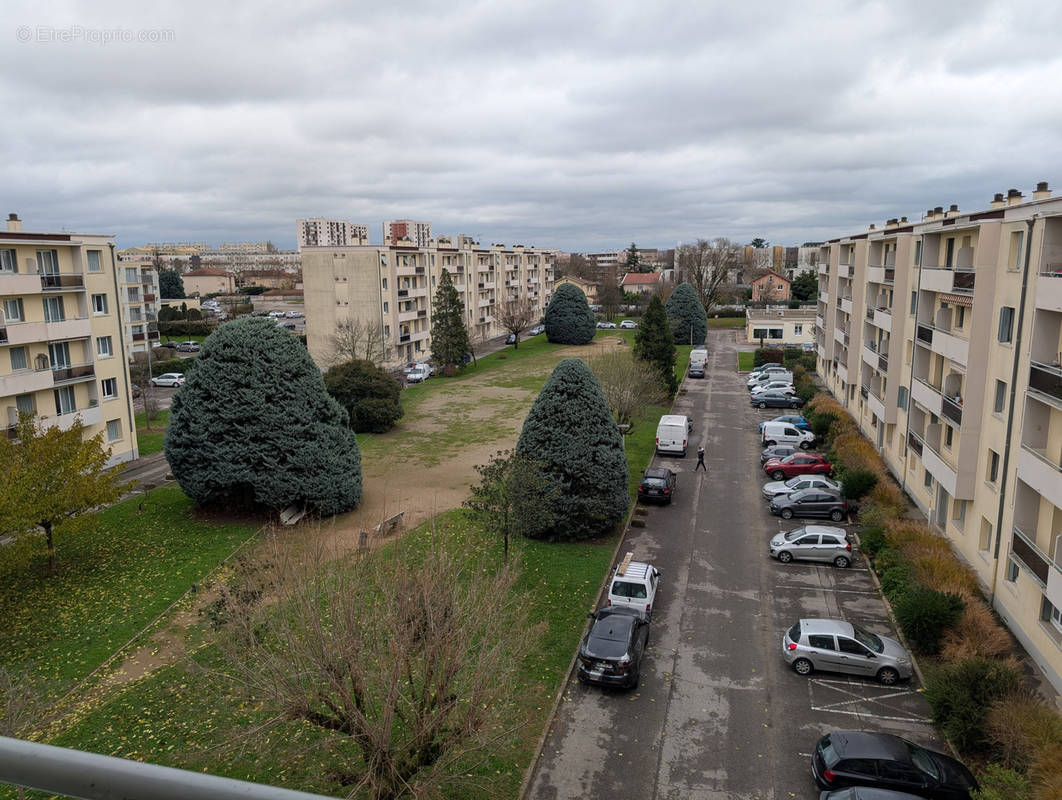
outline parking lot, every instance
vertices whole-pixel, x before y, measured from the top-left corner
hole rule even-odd
[[[736,373],[736,334],[729,330],[710,331],[707,378],[688,382],[674,410],[693,419],[694,431],[688,458],[657,458],[654,462],[679,472],[674,504],[648,509],[645,528],[631,528],[621,549],[656,564],[664,576],[653,617],[649,652],[638,690],[626,692],[581,685],[571,677],[528,788],[528,797],[553,799],[585,797],[818,798],[810,773],[809,758],[817,738],[830,729],[848,728],[894,732],[937,750],[943,746],[928,722],[928,711],[915,679],[886,688],[869,679],[822,673],[801,678],[781,658],[782,633],[802,617],[841,617],[879,634],[894,635],[885,608],[861,557],[848,569],[806,562],[782,564],[767,557],[770,535],[806,524],[772,517],[759,491],[766,479],[759,465],[758,422],[790,411],[751,409],[744,379]],[[694,473],[696,446],[704,441],[708,471]]]

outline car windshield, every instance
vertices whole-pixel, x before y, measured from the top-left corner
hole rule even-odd
[[[798,476],[785,481],[784,485],[789,488],[793,488],[797,486],[805,478]]]
[[[904,743],[908,749],[913,763],[918,768],[936,780],[940,780],[940,773],[937,765],[928,751],[911,742],[904,740]]]
[[[798,503],[808,496],[811,490],[807,489],[803,489],[792,493],[789,495],[789,499],[794,503]]]
[[[877,654],[883,652],[883,643],[880,637],[857,626],[853,626],[853,634],[855,639]]]
[[[785,541],[793,541],[798,538],[805,534],[805,528],[802,527],[797,529],[790,531],[784,534]]]
[[[612,590],[612,594],[617,597],[637,599],[643,599],[647,598],[647,592],[644,584],[630,582],[617,580],[613,583]]]
[[[661,487],[666,487],[666,481],[664,478],[656,477],[645,477],[643,480],[643,484],[648,486]]]

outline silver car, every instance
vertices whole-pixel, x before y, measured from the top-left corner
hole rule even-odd
[[[847,568],[851,562],[851,546],[847,539],[845,529],[829,526],[810,525],[775,535],[771,540],[769,546],[769,555],[783,563],[788,563],[795,559],[819,561],[831,563],[840,568]]]
[[[871,633],[846,621],[835,619],[802,619],[783,634],[783,658],[798,674],[806,676],[817,670],[873,677],[886,686],[912,677],[912,664],[910,655],[896,640]]]
[[[806,475],[804,476],[797,476],[784,481],[771,481],[764,485],[762,492],[765,499],[770,500],[780,496],[786,496],[800,490],[810,488],[821,489],[841,493],[840,483],[822,475]]]

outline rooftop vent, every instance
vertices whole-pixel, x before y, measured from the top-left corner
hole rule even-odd
[[[1035,191],[1033,193],[1033,200],[1039,200],[1048,199],[1051,195],[1051,191],[1048,187],[1048,183],[1046,181],[1042,181],[1037,184]]]
[[[1023,199],[1023,194],[1018,190],[1013,188],[1008,190],[1007,197],[1007,205],[1016,205],[1021,203]]]
[[[17,214],[18,213],[10,213],[7,222],[7,232],[21,232],[22,228],[22,224]]]

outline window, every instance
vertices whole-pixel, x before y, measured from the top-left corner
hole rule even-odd
[[[38,272],[42,274],[58,274],[59,270],[57,254],[57,250],[38,250],[36,253],[38,268]]]
[[[57,415],[63,415],[72,413],[77,410],[76,405],[73,387],[69,386],[54,389],[54,397]]]
[[[104,399],[108,399],[117,397],[117,383],[116,378],[109,378],[101,381],[102,395]]]
[[[107,422],[106,431],[107,429],[107,440],[112,442],[121,439],[120,420],[114,419]]]
[[[1015,582],[1020,573],[1020,567],[1014,558],[1009,558],[1007,565],[1005,579],[1009,582]]]
[[[1024,235],[1024,231],[1020,230],[1011,233],[1010,238],[1010,245],[1008,261],[1008,269],[1017,270],[1021,268],[1022,250]]]
[[[135,268],[131,268],[127,267],[125,270],[125,283],[140,283],[139,279],[138,270]]]
[[[20,322],[25,320],[23,302],[22,298],[12,298],[3,300],[3,309],[6,322]]]
[[[101,251],[93,250],[86,251],[88,266],[88,270],[91,272],[102,272],[101,257]]]
[[[946,239],[945,256],[945,268],[952,268],[954,260],[955,240],[953,236]]]
[[[1000,308],[1000,313],[998,333],[998,342],[1012,342],[1012,337],[1013,317],[1014,311],[1013,307],[1003,307]]]
[[[917,311],[917,291],[912,291],[911,295],[910,310],[910,315],[915,315]]]
[[[925,468],[924,473],[924,478],[923,480],[925,489],[931,488],[933,484],[933,477],[929,470]]]
[[[915,266],[919,266],[921,261],[922,245],[922,241],[920,240],[915,243],[914,262]]]
[[[113,356],[112,340],[110,336],[102,336],[97,338],[96,342],[97,348],[97,357],[108,357]]]
[[[897,406],[902,409],[906,410],[908,402],[908,389],[904,386],[898,387],[897,400]]]
[[[24,347],[13,347],[9,350],[12,371],[15,371],[28,369],[27,349]]]
[[[1048,618],[1053,627],[1061,633],[1062,633],[1062,613],[1059,609],[1048,602],[1045,597],[1044,603],[1048,608]]]
[[[63,301],[62,296],[50,296],[44,298],[44,314],[46,322],[60,322],[65,320]]]
[[[838,639],[838,648],[840,652],[866,657],[869,654],[865,647],[853,640],[839,636]]]
[[[92,308],[94,314],[107,314],[107,298],[106,294],[94,294],[92,297]]]
[[[993,450],[989,450],[988,465],[986,480],[991,483],[996,483],[998,478],[999,454]]]
[[[990,550],[993,526],[984,516],[982,519],[978,547],[979,551],[986,551]]]
[[[996,380],[995,385],[995,399],[993,409],[995,413],[1001,413],[1004,411],[1006,396],[1006,385],[1003,381]]]
[[[956,307],[956,316],[955,327],[962,329],[965,325],[965,307],[960,305]]]
[[[36,408],[33,395],[29,394],[22,394],[15,397],[16,407],[19,413],[36,414]]]
[[[803,324],[794,324],[794,335],[799,336],[803,334]]]
[[[967,501],[963,500],[953,500],[953,519],[957,527],[961,528],[964,524]]]
[[[389,304],[386,300],[383,304],[383,312],[388,314],[389,310]]]
[[[824,635],[809,635],[808,640],[808,646],[825,650],[835,650],[834,641],[832,636]]]
[[[4,249],[0,251],[0,272],[18,273],[16,251],[13,249]]]

